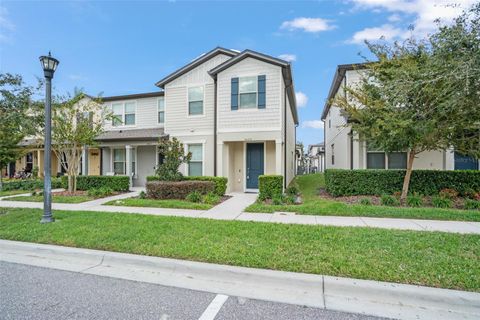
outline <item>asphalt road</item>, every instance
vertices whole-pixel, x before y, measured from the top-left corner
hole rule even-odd
[[[10,263],[0,262],[0,320],[13,319],[17,320],[30,319],[40,320],[73,319],[133,319],[137,320],[144,319],[167,320],[179,319],[224,320],[263,319],[267,320],[320,319],[364,320],[377,318],[313,308],[234,297],[228,297],[209,293],[111,278]]]

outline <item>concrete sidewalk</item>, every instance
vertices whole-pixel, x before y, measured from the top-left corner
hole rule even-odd
[[[480,319],[480,294],[476,293],[401,284],[326,276],[229,266],[110,252],[12,241],[0,240],[0,261],[9,262],[137,281],[255,299],[292,304],[401,319]]]
[[[239,193],[233,193],[231,198],[209,210],[198,210],[140,207],[112,206],[103,204],[110,201],[137,196],[140,190],[135,191],[119,195],[76,204],[66,204],[54,203],[51,207],[55,210],[86,211],[96,211],[118,213],[141,214],[164,216],[174,216],[196,218],[205,218],[219,220],[231,220],[261,222],[326,226],[357,227],[366,227],[420,231],[435,231],[465,234],[480,234],[480,222],[448,221],[413,219],[380,218],[362,217],[332,216],[298,215],[285,212],[277,212],[273,214],[261,213],[250,213],[242,212],[245,208],[254,202],[257,194]],[[29,208],[43,208],[43,203],[37,202],[29,202],[9,201],[5,198],[0,198],[0,207]]]

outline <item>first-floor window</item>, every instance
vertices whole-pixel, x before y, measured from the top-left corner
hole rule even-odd
[[[114,149],[113,161],[114,161],[113,165],[114,169],[114,173],[118,175],[124,175],[126,172],[126,156],[125,149]]]
[[[406,169],[407,167],[407,153],[405,152],[394,152],[388,154],[388,168],[391,169]]]
[[[188,147],[188,152],[190,152],[192,156],[191,159],[188,164],[188,176],[202,176],[203,174],[203,148],[202,144],[189,144]]]
[[[26,154],[26,162],[25,171],[27,172],[31,172],[33,169],[33,152],[32,154],[31,152]]]
[[[385,169],[385,153],[383,152],[367,152],[367,169]]]
[[[406,169],[407,165],[407,152],[397,152],[387,153],[381,150],[376,149],[367,146],[367,169]]]
[[[331,164],[334,165],[335,163],[335,157],[334,150],[335,152],[334,145],[333,143],[331,146],[332,155],[331,156]]]
[[[134,176],[136,173],[136,150],[137,149],[133,148],[131,150],[131,164],[132,166],[131,171]]]

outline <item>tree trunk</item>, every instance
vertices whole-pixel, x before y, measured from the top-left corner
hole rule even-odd
[[[0,172],[0,191],[4,190],[3,189],[3,174],[4,173]]]
[[[71,174],[69,172],[68,175],[68,191],[69,193],[73,193],[73,178]]]
[[[414,150],[411,150],[408,157],[407,164],[406,174],[405,175],[403,184],[401,196],[400,200],[402,205],[405,204],[406,199],[408,194],[410,181],[413,165],[414,160],[416,154]]]

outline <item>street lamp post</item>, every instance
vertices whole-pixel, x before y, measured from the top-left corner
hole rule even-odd
[[[40,223],[46,223],[53,222],[54,220],[51,209],[52,196],[51,193],[51,82],[55,71],[59,63],[57,59],[53,58],[49,52],[49,56],[41,56],[40,59],[41,64],[44,71],[46,92],[45,103],[45,127],[44,150],[44,193],[43,191],[44,199],[44,212]]]

